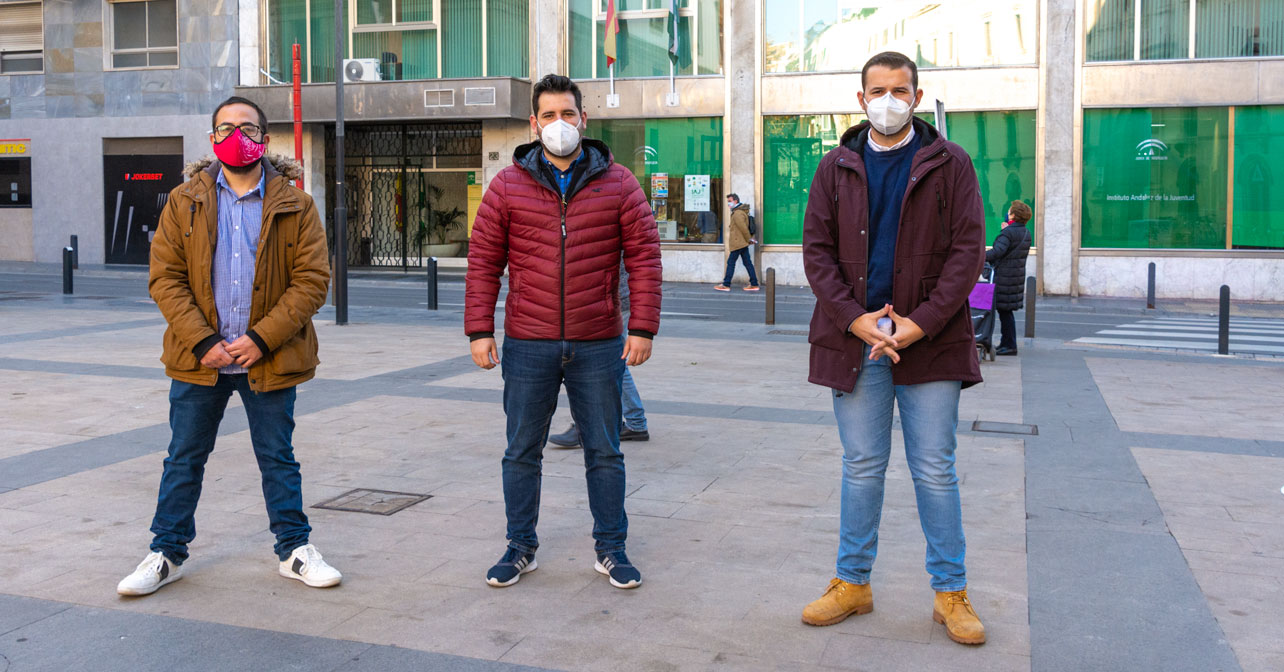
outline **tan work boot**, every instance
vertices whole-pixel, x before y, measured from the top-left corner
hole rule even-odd
[[[861,585],[849,583],[838,578],[833,578],[824,595],[806,606],[803,611],[802,621],[810,625],[821,626],[833,625],[842,621],[852,614],[866,614],[871,612],[873,608],[872,590],[868,584]]]
[[[944,624],[949,638],[958,643],[975,645],[985,643],[986,639],[984,627],[969,601],[965,587],[963,590],[946,592],[935,592],[933,620],[938,623]]]

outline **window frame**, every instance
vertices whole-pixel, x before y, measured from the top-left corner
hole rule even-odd
[[[32,157],[28,156],[0,156],[0,162],[5,161],[17,161],[19,166],[25,166],[26,190],[26,203],[11,204],[10,201],[0,199],[0,210],[15,209],[26,209],[31,210],[34,206],[34,188],[32,176]],[[19,172],[20,176],[24,171],[20,168]]]
[[[29,5],[34,5],[38,7],[40,26],[38,36],[40,45],[38,49],[6,50],[0,49],[0,76],[43,74],[45,70],[44,59],[44,42],[43,38],[44,30],[43,0],[35,0],[31,2],[6,2],[0,3],[0,12],[9,7],[19,7]],[[16,60],[7,57],[17,56],[21,58],[37,58],[40,62],[40,67],[35,70],[5,70],[4,61],[9,60]]]
[[[1086,60],[1086,46],[1088,31],[1085,25],[1081,39],[1085,57],[1083,62],[1084,66],[1144,63],[1167,63],[1197,61],[1222,61],[1227,60],[1240,61],[1284,59],[1284,55],[1222,56],[1197,56],[1198,0],[1188,0],[1187,54],[1183,58],[1145,59],[1141,58],[1142,48],[1142,5],[1149,0],[1134,0],[1132,28],[1132,58],[1117,60]],[[1083,0],[1080,9],[1086,17],[1089,3],[1094,0]]]
[[[103,22],[104,34],[104,70],[109,71],[132,71],[177,69],[181,68],[179,18],[179,0],[105,0],[106,9]],[[173,47],[152,47],[117,49],[115,43],[115,6],[132,3],[148,3],[151,2],[173,2],[175,11],[175,43]],[[116,55],[145,55],[150,59],[151,54],[174,53],[175,61],[174,65],[115,66]],[[145,37],[149,40],[151,35],[150,12],[146,11]]]

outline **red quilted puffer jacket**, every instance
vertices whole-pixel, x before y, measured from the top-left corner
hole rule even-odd
[[[652,338],[658,330],[661,300],[661,259],[658,235],[653,215],[639,182],[628,169],[613,162],[608,146],[596,140],[583,140],[584,157],[578,162],[565,198],[559,192],[554,175],[542,159],[542,149],[538,141],[516,148],[513,163],[493,178],[478,210],[469,247],[466,287],[465,331],[472,340],[493,336],[495,307],[505,264],[509,271],[509,291],[505,305],[504,333],[518,339],[597,340],[619,337],[622,326],[619,292],[621,252],[627,272],[631,299],[628,334]]]

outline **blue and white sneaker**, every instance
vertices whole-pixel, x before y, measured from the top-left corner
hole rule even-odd
[[[595,565],[595,571],[608,576],[611,584],[615,587],[623,589],[635,588],[641,584],[641,576],[639,570],[630,564],[624,551],[618,551],[598,556]]]
[[[505,587],[517,583],[520,579],[521,575],[535,570],[538,566],[533,553],[525,553],[510,547],[506,551],[500,561],[487,571],[486,582],[490,585],[496,587]]]

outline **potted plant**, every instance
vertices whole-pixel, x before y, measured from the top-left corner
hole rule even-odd
[[[432,208],[432,204],[440,201],[444,194],[442,189],[433,185],[421,185],[421,197],[418,210],[421,216],[414,238],[415,244],[421,248],[424,257],[451,257],[457,255],[462,247],[461,241],[451,241],[449,237],[452,229],[467,214],[465,210],[459,208],[445,209]],[[424,198],[425,193],[429,198]]]

